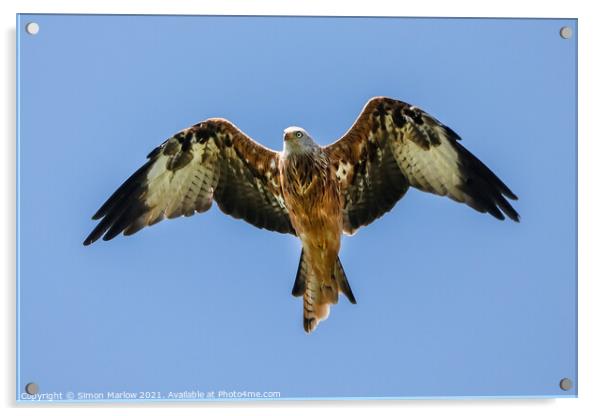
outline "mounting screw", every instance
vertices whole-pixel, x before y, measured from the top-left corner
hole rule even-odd
[[[568,26],[563,26],[560,30],[560,36],[564,39],[568,39],[572,37],[572,28]]]
[[[31,35],[36,35],[39,31],[40,28],[38,23],[33,22],[29,22],[31,23],[27,23],[25,27],[26,32]]]
[[[34,395],[38,393],[39,389],[38,385],[35,383],[27,383],[25,387],[25,392],[30,395]]]
[[[562,390],[567,391],[571,389],[572,389],[573,385],[572,380],[568,378],[563,378],[562,380],[561,378],[559,385]]]

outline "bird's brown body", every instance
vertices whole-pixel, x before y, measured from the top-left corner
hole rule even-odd
[[[339,289],[335,273],[343,228],[342,203],[339,184],[334,170],[323,149],[317,147],[310,152],[288,155],[281,159],[279,168],[284,201],[287,208],[291,214],[291,222],[302,243],[303,252],[309,268],[305,277],[304,304],[304,325],[306,330],[312,331],[319,321],[326,318],[329,312],[329,304],[337,302]]]

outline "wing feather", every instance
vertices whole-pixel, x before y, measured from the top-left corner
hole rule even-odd
[[[149,160],[117,189],[92,217],[96,220],[101,220],[83,243],[88,245],[100,238],[109,240],[120,234],[131,235],[143,228],[157,223],[166,218],[177,218],[207,211],[215,200],[222,211],[236,218],[240,218],[258,227],[283,233],[295,233],[281,195],[278,166],[278,153],[259,145],[225,119],[210,119],[182,131],[167,140],[148,155]]]
[[[456,201],[465,203],[479,212],[487,212],[499,219],[509,218],[519,222],[519,216],[507,199],[517,200],[516,195],[486,166],[459,143],[460,137],[452,130],[425,112],[409,104],[384,97],[375,97],[368,102],[353,125],[342,138],[325,149],[336,169],[344,199],[344,231],[351,234],[359,227],[370,223],[390,210],[405,193],[409,186],[438,195],[447,196]]]

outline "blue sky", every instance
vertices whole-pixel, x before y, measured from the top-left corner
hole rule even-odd
[[[574,395],[557,388],[561,377],[576,379],[576,128],[575,73],[576,39],[564,40],[557,34],[563,24],[576,28],[574,20],[412,19],[22,15],[19,24],[19,334],[18,391],[30,380],[39,384],[41,392],[176,391],[280,391],[282,397],[341,397]],[[116,187],[144,162],[146,154],[174,132],[209,117],[226,117],[264,145],[280,150],[284,127],[302,125],[321,145],[331,143],[348,129],[369,97],[383,95],[414,103],[454,129],[463,139],[463,144],[498,174],[520,198],[514,205],[521,215],[522,223],[501,222],[444,198],[411,190],[388,215],[344,240],[340,256],[359,304],[351,306],[344,297],[313,335],[303,333],[301,300],[290,296],[301,245],[294,237],[259,230],[214,208],[203,215],[163,222],[132,236],[84,247],[81,243],[95,223],[89,218]],[[25,35],[22,27],[33,19],[41,25],[38,36]]]

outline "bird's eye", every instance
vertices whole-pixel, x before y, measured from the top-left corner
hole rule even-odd
[[[302,132],[298,131],[295,133],[295,136],[298,138],[302,138],[303,134]]]

